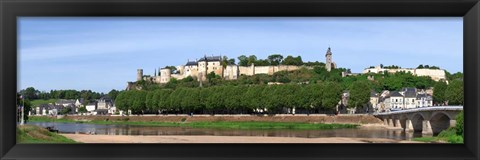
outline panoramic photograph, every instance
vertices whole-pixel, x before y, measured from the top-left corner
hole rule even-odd
[[[450,144],[463,143],[464,122],[463,117],[464,92],[463,71],[463,17],[436,18],[374,17],[367,18],[355,17],[18,17],[17,88],[17,143],[270,143],[427,143]]]

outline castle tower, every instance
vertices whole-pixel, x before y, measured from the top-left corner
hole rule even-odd
[[[143,77],[143,69],[137,69],[137,81],[141,81]]]
[[[333,63],[332,60],[332,54],[330,46],[327,51],[325,56],[326,58],[326,64],[325,62],[326,69],[329,73],[330,72],[332,68]]]
[[[168,68],[162,68],[160,71],[160,83],[166,83],[170,81],[171,77],[171,70]]]
[[[204,81],[208,78],[206,78],[208,73],[208,60],[206,54],[205,56],[196,62],[198,62],[197,66],[198,64],[198,80],[200,81]]]

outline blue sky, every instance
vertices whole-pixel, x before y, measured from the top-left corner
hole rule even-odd
[[[328,47],[332,47],[333,59],[339,67],[351,68],[353,72],[361,72],[364,68],[375,65],[398,65],[404,68],[412,68],[422,64],[426,64],[438,66],[452,73],[463,72],[463,21],[461,17],[439,18],[339,18],[327,17],[305,18],[268,18],[264,17],[246,18],[190,18],[182,17],[145,18],[69,17],[56,18],[34,17],[20,17],[19,21],[18,40],[18,73],[18,90],[32,86],[42,91],[48,91],[52,89],[74,89],[79,90],[88,89],[99,92],[107,92],[113,89],[121,90],[125,89],[127,81],[135,81],[137,68],[144,68],[144,74],[153,74],[155,69],[169,65],[177,66],[205,55],[225,55],[234,59],[241,55],[255,55],[259,58],[263,59],[272,54],[301,56],[304,61],[316,61],[325,62],[325,53]]]

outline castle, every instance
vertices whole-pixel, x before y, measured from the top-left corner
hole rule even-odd
[[[244,75],[251,76],[257,74],[263,74],[272,75],[276,72],[283,71],[290,71],[297,70],[303,67],[311,69],[313,67],[290,65],[264,66],[256,66],[252,63],[250,66],[228,65],[224,68],[221,63],[223,58],[220,56],[205,56],[196,61],[189,61],[184,65],[176,66],[177,72],[173,73],[170,68],[163,68],[159,69],[159,74],[155,72],[153,76],[143,74],[143,69],[137,69],[137,76],[136,80],[139,81],[143,80],[161,84],[164,84],[168,82],[173,78],[180,80],[189,76],[195,77],[200,81],[205,81],[207,74],[212,72],[222,77],[227,80],[233,80],[237,79],[240,75]],[[327,71],[332,71],[330,70],[337,67],[334,61],[333,63],[331,48],[329,47],[327,51],[325,56],[326,60],[326,66]],[[128,82],[127,90],[132,83],[134,82]]]
[[[242,75],[251,76],[257,74],[263,74],[272,75],[276,72],[283,71],[293,71],[302,68],[313,69],[313,67],[304,66],[288,65],[266,66],[256,66],[252,63],[250,66],[228,65],[224,68],[221,63],[223,61],[221,56],[205,56],[196,61],[189,61],[189,59],[185,65],[176,66],[177,72],[172,72],[171,68],[160,68],[158,74],[156,70],[153,76],[143,74],[143,69],[137,69],[137,76],[136,81],[140,81],[142,80],[160,84],[168,83],[173,78],[179,80],[190,76],[192,77],[196,77],[198,81],[205,81],[208,74],[213,73],[222,77],[227,80],[234,80]],[[420,69],[408,68],[402,68],[392,69],[384,68],[380,66],[378,66],[371,68],[367,68],[361,73],[342,72],[342,77],[349,76],[355,76],[361,74],[390,72],[388,73],[403,72],[410,73],[416,76],[430,76],[434,81],[446,80],[445,70],[441,69],[432,69],[424,68]],[[325,69],[330,72],[333,69],[338,67],[332,59],[332,54],[330,46],[325,55]],[[127,82],[127,90],[130,90],[134,86],[135,82]],[[368,78],[373,80],[373,76]]]

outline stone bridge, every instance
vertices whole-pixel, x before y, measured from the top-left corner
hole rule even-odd
[[[463,106],[435,106],[433,107],[429,107],[419,108],[397,111],[378,113],[373,114],[374,116],[383,120],[385,125],[392,127],[404,129],[407,132],[422,132],[422,134],[437,134],[446,129],[455,126],[456,122],[456,116],[463,110]]]

